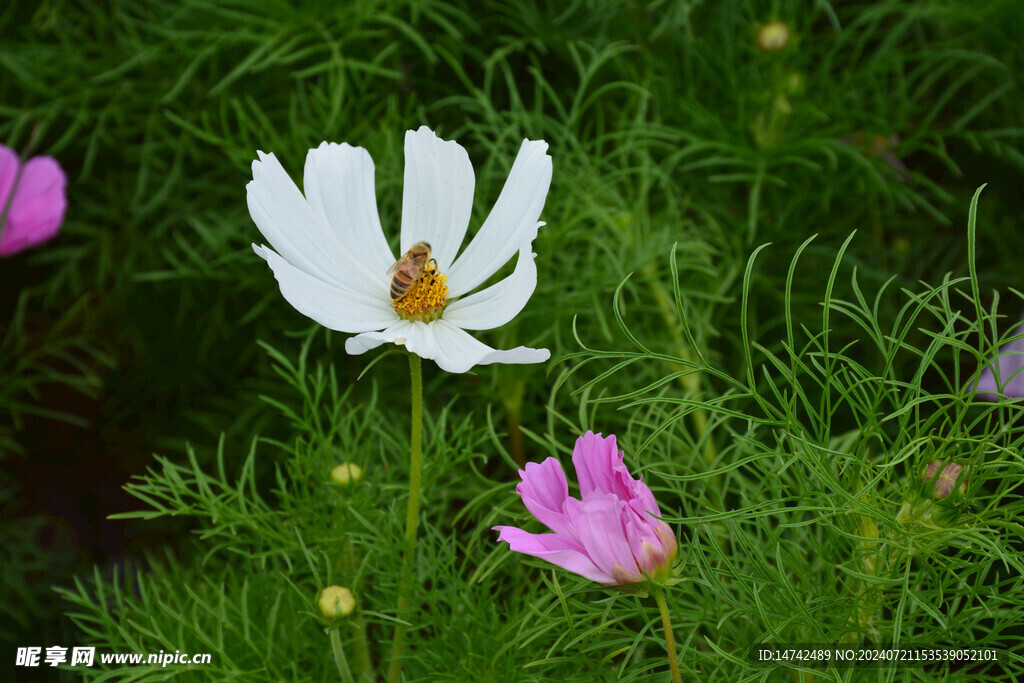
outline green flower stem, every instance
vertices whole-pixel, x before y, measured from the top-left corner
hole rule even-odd
[[[401,589],[398,602],[397,617],[401,620],[411,601],[412,577],[418,519],[419,500],[421,481],[422,421],[422,383],[421,362],[419,356],[413,353],[409,353],[411,385],[411,436],[409,498],[406,523],[405,541],[406,545],[401,574]],[[396,625],[387,680],[391,683],[397,683],[401,670],[401,659],[404,648],[405,626],[400,623]]]
[[[905,563],[909,561],[912,548],[909,541],[904,545],[897,543],[884,543],[878,540],[880,535],[875,522],[869,518],[862,516],[861,535],[870,540],[860,542],[861,569],[868,576],[876,576],[885,579],[898,575],[904,571]],[[885,586],[885,582],[874,583],[861,579],[856,597],[858,608],[850,618],[850,626],[858,629],[845,634],[848,642],[853,642],[858,633],[865,631],[874,637],[879,632],[874,622],[882,602]],[[932,518],[934,506],[932,501],[925,500],[914,503],[904,503],[896,515],[896,521],[909,530],[920,525],[934,528]],[[886,534],[890,540],[898,540],[903,534]]]
[[[359,614],[353,620],[352,638],[355,646],[354,664],[355,670],[355,678],[360,681],[369,676],[374,681],[374,671],[373,664],[370,658],[370,648],[367,643],[367,628]],[[354,573],[355,569],[361,562],[362,558],[352,541],[352,537],[346,534],[345,539],[346,549],[336,566],[338,570],[349,574]],[[347,519],[339,512],[337,517],[338,527],[343,530],[347,525]],[[351,587],[353,593],[358,594],[359,584],[354,582]]]
[[[666,330],[670,331],[679,357],[686,361],[695,362],[696,358],[694,351],[690,349],[677,325],[678,321],[675,305],[659,281],[657,270],[651,263],[642,269],[642,273],[646,279],[658,310],[664,321]],[[679,378],[680,383],[693,400],[700,401],[702,393],[702,372],[692,372]],[[691,413],[696,439],[704,438],[708,428],[707,411],[703,408],[697,408]],[[711,477],[712,485],[709,492],[713,498],[712,503],[718,511],[723,509],[721,489],[722,485],[720,476],[716,474]],[[704,448],[706,465],[711,469],[718,455],[713,440],[709,437],[705,441]],[[683,365],[672,363],[671,367],[674,372],[690,369]]]
[[[340,533],[345,534],[345,551],[341,553],[335,565],[335,570],[339,573],[349,576],[353,575],[361,563],[362,557],[352,540],[352,536],[346,531],[350,524],[345,508],[339,504],[336,509],[335,517],[336,525]],[[371,680],[375,680],[375,676],[368,646],[364,622],[361,615],[355,617],[353,621],[354,659],[355,676],[357,680],[364,680],[367,676]],[[354,578],[351,587],[353,593],[358,594],[361,586]]]
[[[358,674],[358,680],[376,680],[374,669],[370,656],[367,640],[365,624],[361,615],[355,619],[354,630],[354,636],[356,643],[357,650],[356,657],[356,666]]]
[[[844,642],[856,642],[859,631],[872,630],[872,623],[880,601],[880,586],[860,578],[856,600],[857,608],[850,618],[850,631],[844,635]],[[861,569],[866,576],[877,576],[881,567],[884,545],[879,542],[879,532],[876,524],[870,517],[860,516],[860,534],[865,540],[861,541],[858,549]],[[869,500],[865,499],[865,503],[871,504]]]
[[[338,628],[330,628],[330,638],[335,661],[341,680],[345,683],[355,683],[352,674],[348,666],[342,645],[339,630]]]
[[[673,683],[681,683],[682,680],[678,664],[678,659],[675,646],[674,637],[668,609],[664,594],[664,590],[659,586],[655,586],[653,590],[654,596],[659,608],[665,633],[666,647],[671,670]]]
[[[519,468],[525,467],[526,459],[526,451],[521,428],[521,409],[525,392],[525,382],[519,380],[507,379],[503,383],[504,389],[502,399],[507,412],[507,426],[509,438],[509,445],[510,453],[514,461]],[[510,374],[506,370],[505,375]]]

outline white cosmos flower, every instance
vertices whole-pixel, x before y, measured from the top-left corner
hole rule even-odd
[[[473,202],[474,172],[465,149],[453,141],[443,141],[425,126],[406,133],[403,203],[399,254],[391,253],[381,227],[374,193],[374,164],[364,148],[325,142],[307,153],[304,172],[304,197],[273,154],[258,152],[259,160],[253,162],[253,180],[247,184],[248,207],[255,224],[273,248],[253,245],[254,250],[270,264],[285,299],[303,314],[332,330],[359,334],[346,340],[346,352],[359,355],[384,343],[397,343],[449,372],[462,373],[476,365],[540,363],[549,359],[550,351],[523,347],[497,351],[470,336],[465,330],[487,330],[507,323],[521,311],[537,286],[532,243],[542,222],[538,221],[551,180],[552,168],[546,142],[524,140],[500,196],[475,237],[456,259],[468,227]],[[391,301],[389,267],[419,240],[431,243],[437,270],[415,284],[433,307],[398,311]],[[470,294],[519,251],[514,273],[481,291]]]

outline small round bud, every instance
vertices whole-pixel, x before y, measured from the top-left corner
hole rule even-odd
[[[756,33],[756,41],[758,48],[765,52],[779,51],[785,48],[791,37],[791,32],[789,27],[785,22],[775,20],[764,24],[759,27]]]
[[[962,466],[956,463],[934,460],[928,463],[922,475],[922,480],[926,482],[934,481],[934,494],[936,499],[943,499],[949,496],[953,491],[958,478],[963,470]],[[958,489],[962,492],[966,491],[966,480],[962,478]]]
[[[804,92],[806,85],[805,77],[799,72],[792,72],[783,80],[783,87],[786,92],[791,95],[798,95]]]
[[[331,471],[331,476],[332,480],[340,485],[345,486],[362,481],[363,473],[360,467],[353,463],[343,463],[334,467]]]
[[[318,607],[323,617],[331,621],[342,619],[351,615],[355,607],[355,599],[349,588],[333,585],[321,590],[317,600]]]

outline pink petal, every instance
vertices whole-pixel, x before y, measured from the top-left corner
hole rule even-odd
[[[15,186],[0,241],[0,254],[12,254],[48,241],[56,235],[63,220],[67,204],[65,192],[66,176],[57,161],[51,157],[35,157],[25,164]]]
[[[989,365],[984,368],[974,389],[978,394],[978,399],[991,400],[997,400],[1001,397],[1018,398],[1024,398],[1024,337],[1009,342],[1002,347],[994,363]],[[1013,332],[1014,335],[1024,335],[1024,325],[1018,325]],[[999,384],[997,384],[994,367],[998,367],[999,375]]]
[[[616,584],[642,580],[642,575],[624,532],[621,516],[625,503],[611,493],[601,497],[594,495],[581,502],[571,498],[566,502],[566,510],[586,553],[600,570],[617,578]]]
[[[644,541],[642,547],[640,563],[646,573],[652,576],[667,575],[674,555],[672,551],[662,543],[654,544]]]
[[[618,468],[625,469],[622,463],[622,457],[617,448],[615,435],[605,438],[588,430],[584,435],[577,439],[572,458],[578,478],[583,499],[595,492],[599,494],[613,493],[625,500],[629,498],[629,490],[621,485]]]
[[[631,502],[638,502],[641,509],[655,516],[660,516],[661,514],[653,493],[648,486],[639,480],[631,480],[630,485],[632,495]]]
[[[524,470],[519,470],[522,481],[516,489],[530,513],[553,531],[575,539],[575,533],[571,524],[562,509],[568,497],[568,486],[561,466],[556,458],[550,457],[541,463],[527,463]]]
[[[643,509],[636,510],[637,502],[633,501],[623,509],[621,517],[624,533],[634,558],[640,563],[644,542],[660,544],[660,540],[656,532],[656,527],[652,525],[650,516]]]
[[[607,585],[618,583],[610,574],[601,571],[587,555],[581,546],[570,539],[554,534],[532,534],[515,527],[498,526],[493,528],[500,532],[498,540],[508,542],[511,550],[539,558],[568,570],[590,580]]]
[[[6,206],[7,200],[15,181],[18,171],[20,165],[18,155],[12,150],[4,145],[0,145],[0,211]]]
[[[593,494],[600,495],[612,493],[625,502],[637,498],[643,503],[643,508],[655,515],[661,515],[651,490],[639,479],[635,480],[631,477],[623,461],[624,454],[617,449],[616,437],[612,435],[606,438],[589,431],[577,440],[573,455],[573,461],[580,484],[581,494],[584,499]]]
[[[650,574],[655,573],[674,558],[678,547],[673,533],[668,525],[652,516],[644,510],[639,500],[633,500],[625,509],[622,516],[625,533],[631,549],[640,567]]]

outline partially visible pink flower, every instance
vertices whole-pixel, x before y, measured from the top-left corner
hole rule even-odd
[[[22,166],[16,153],[8,147],[0,145],[0,256],[11,255],[38,245],[51,239],[56,235],[62,222],[67,204],[65,192],[66,176],[57,161],[51,157],[43,156],[31,158]]]
[[[614,435],[605,438],[589,431],[577,440],[572,458],[579,481],[582,501],[569,496],[566,478],[557,459],[550,457],[540,464],[528,463],[519,473],[522,479],[516,489],[528,510],[554,533],[548,534],[532,534],[516,527],[498,526],[499,541],[507,541],[513,551],[537,557],[599,583],[607,585],[625,584],[645,581],[645,574],[659,581],[666,579],[677,552],[677,540],[668,525],[658,519],[660,512],[649,486],[629,475]]]
[[[994,362],[989,364],[982,370],[978,382],[973,388],[977,393],[977,398],[987,400],[997,400],[1001,398],[1024,398],[1024,336],[1010,341],[1001,348]],[[1024,320],[1013,330],[1013,335],[1024,335]],[[998,371],[998,385],[995,371],[996,367]]]
[[[951,462],[947,463],[938,460],[934,460],[928,463],[922,475],[922,480],[926,482],[934,482],[934,496],[938,499],[943,499],[949,496],[953,491],[957,481],[963,470],[962,465]],[[961,479],[959,488],[961,492],[965,492],[967,483],[965,479]]]

